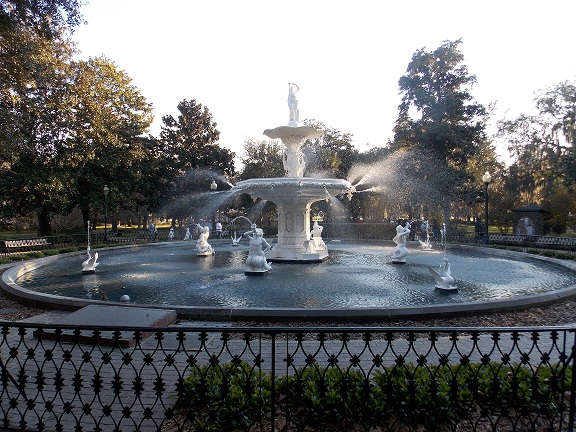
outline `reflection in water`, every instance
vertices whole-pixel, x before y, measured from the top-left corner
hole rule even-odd
[[[100,299],[104,295],[116,302],[122,294],[128,294],[134,303],[219,307],[343,308],[394,307],[481,301],[509,298],[563,288],[576,283],[574,276],[555,267],[548,267],[543,264],[478,255],[478,251],[465,253],[449,252],[454,277],[460,291],[448,295],[436,291],[427,267],[441,264],[443,253],[425,253],[412,248],[408,264],[399,266],[390,264],[391,247],[365,246],[355,247],[340,245],[332,247],[329,259],[323,263],[306,265],[275,263],[269,273],[260,277],[244,276],[244,264],[247,254],[246,247],[235,248],[228,245],[215,245],[216,254],[208,257],[197,257],[192,242],[175,242],[147,247],[103,250],[100,254],[100,266],[95,274],[82,275],[77,269],[78,256],[62,257],[57,261],[24,274],[17,282],[27,288],[51,294],[82,298]]]

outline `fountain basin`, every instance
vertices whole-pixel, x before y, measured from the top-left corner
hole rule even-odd
[[[253,278],[244,275],[243,264],[248,248],[232,248],[227,241],[215,242],[216,256],[197,258],[192,243],[183,241],[100,250],[101,264],[94,275],[81,275],[77,265],[82,252],[34,260],[8,269],[2,276],[2,287],[8,294],[25,299],[27,303],[62,309],[75,310],[89,304],[119,304],[135,307],[156,307],[176,310],[179,316],[194,319],[276,321],[382,321],[463,315],[520,309],[551,304],[576,295],[576,263],[505,251],[476,248],[452,248],[448,251],[459,292],[451,295],[434,290],[434,280],[429,276],[428,265],[438,266],[444,254],[437,252],[419,253],[416,245],[410,245],[410,261],[404,266],[395,266],[390,263],[391,246],[346,244],[333,247],[330,259],[323,263],[304,266],[289,264],[275,264],[271,271],[261,277]],[[119,297],[125,294],[130,296],[131,303],[119,303]],[[115,301],[103,302],[99,300],[103,292]]]
[[[265,178],[253,179],[239,182],[235,187],[240,192],[249,194],[254,200],[261,199],[276,203],[278,214],[278,242],[266,255],[267,260],[274,262],[318,262],[329,258],[327,249],[310,250],[306,242],[310,240],[310,207],[312,203],[324,199],[328,199],[342,193],[352,193],[354,189],[348,181],[340,179],[315,178],[283,177],[281,178]]]

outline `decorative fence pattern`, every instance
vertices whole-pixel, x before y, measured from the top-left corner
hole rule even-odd
[[[27,430],[89,431],[302,431],[319,430],[342,431],[551,431],[574,432],[576,379],[574,375],[575,327],[478,329],[420,328],[281,328],[195,327],[179,325],[160,329],[142,328],[76,327],[0,322],[2,337],[0,344],[0,419],[3,427]]]

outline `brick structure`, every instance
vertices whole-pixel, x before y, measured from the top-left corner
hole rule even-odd
[[[520,207],[512,209],[513,214],[514,234],[521,235],[544,235],[545,219],[545,210],[539,205],[534,204],[528,206]]]

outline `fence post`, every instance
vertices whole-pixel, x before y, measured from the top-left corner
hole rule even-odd
[[[271,397],[271,413],[270,417],[271,425],[271,431],[275,431],[275,416],[276,412],[275,401],[276,397],[275,393],[276,383],[276,371],[275,367],[276,359],[276,348],[275,350],[276,342],[276,333],[272,331],[271,336]]]

